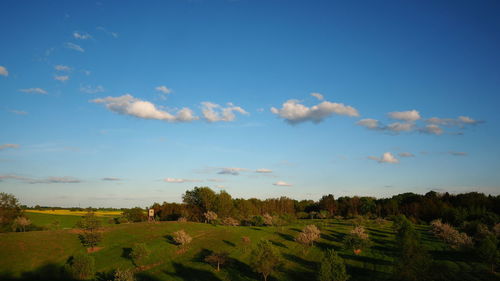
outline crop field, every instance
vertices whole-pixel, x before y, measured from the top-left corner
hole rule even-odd
[[[325,249],[334,248],[346,262],[350,280],[390,280],[394,260],[397,254],[394,244],[394,235],[390,222],[378,223],[367,221],[365,226],[373,245],[356,256],[352,251],[343,249],[341,240],[354,227],[350,220],[303,220],[291,225],[280,227],[218,226],[209,224],[186,222],[135,223],[106,226],[103,230],[104,239],[93,254],[96,262],[97,280],[111,280],[110,273],[117,268],[128,268],[133,269],[138,280],[262,280],[262,276],[254,272],[249,265],[252,246],[261,239],[268,239],[279,251],[284,264],[272,274],[270,280],[315,280],[320,260]],[[61,269],[75,253],[86,251],[78,239],[78,229],[55,230],[9,233],[0,234],[0,280],[67,280]],[[471,257],[450,249],[444,244],[433,237],[425,226],[417,226],[424,244],[434,259],[440,263],[448,270],[453,270],[463,280],[495,280],[489,275],[484,275],[485,267]],[[309,249],[305,249],[293,240],[304,226],[313,223],[321,227],[321,238]],[[151,252],[143,267],[135,267],[129,256],[131,249],[135,243],[145,243]],[[213,251],[228,251],[231,263],[223,266],[219,273],[212,266],[204,262],[204,257]],[[172,232],[184,229],[193,239],[186,250],[181,250],[171,240]],[[242,241],[242,236],[248,236],[252,242],[246,246]],[[60,215],[49,215],[44,216],[65,217]],[[71,218],[77,216],[65,216]]]

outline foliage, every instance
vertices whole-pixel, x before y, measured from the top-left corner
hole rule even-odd
[[[254,216],[253,218],[252,216],[251,224],[255,226],[263,226],[265,223],[264,218],[261,216]]]
[[[481,241],[477,244],[476,251],[477,255],[480,259],[482,261],[490,266],[491,266],[491,272],[495,272],[495,266],[500,263],[500,252],[498,246],[498,239],[492,234],[486,237]]]
[[[262,240],[257,243],[256,247],[252,250],[251,257],[250,266],[257,272],[262,274],[265,281],[267,281],[268,276],[279,266],[282,264],[279,252],[268,240]]]
[[[139,207],[134,207],[136,208],[127,209],[123,211],[123,217],[127,219],[127,221],[132,222],[139,222],[146,221],[147,219],[147,215],[144,209],[143,209]]]
[[[452,248],[457,249],[464,249],[472,247],[473,242],[471,237],[470,237],[465,233],[461,233],[454,228],[450,225],[446,223],[442,223],[439,219],[431,222],[432,230],[435,236],[441,239],[451,246]]]
[[[220,271],[220,266],[224,265],[229,259],[229,254],[226,252],[213,252],[208,256],[204,258],[205,262],[206,262],[213,265],[214,266],[216,266],[216,271]]]
[[[144,264],[144,260],[151,254],[151,252],[145,243],[136,243],[132,248],[130,255],[131,258],[136,266],[140,266]]]
[[[189,236],[184,230],[180,230],[173,233],[173,238],[174,242],[183,247],[189,244],[192,240],[191,236]]]
[[[23,217],[17,217],[12,224],[12,227],[13,231],[19,231],[17,230],[24,232],[26,231],[26,227],[30,225],[31,223],[31,222],[28,218],[21,216]]]
[[[81,253],[74,255],[70,263],[69,267],[69,271],[73,277],[77,279],[82,280],[88,279],[94,275],[95,269],[95,261],[93,257],[88,254]]]
[[[208,211],[203,214],[206,222],[211,223],[212,223],[217,220],[218,217],[216,213],[211,211]]]
[[[364,227],[362,226],[357,226],[349,232],[349,234],[344,237],[344,242],[343,240],[344,248],[353,250],[355,254],[359,254],[362,250],[370,246],[370,241],[368,235],[365,231]]]
[[[179,217],[177,221],[181,223],[184,223],[188,221],[187,218],[183,217]]]
[[[231,217],[228,217],[224,219],[223,218],[222,223],[223,225],[232,226],[237,226],[239,225],[239,221]]]
[[[344,262],[342,258],[338,256],[336,252],[332,249],[328,249],[325,254],[321,262],[320,268],[318,274],[318,281],[345,281],[349,279],[349,276],[346,271],[346,267]]]
[[[273,225],[273,216],[269,215],[271,214],[266,213],[262,216],[264,225],[271,226]]]
[[[17,198],[14,195],[2,192],[0,192],[0,232],[10,231],[12,227],[11,226],[15,219],[23,214]]]
[[[314,242],[315,241],[320,238],[320,230],[314,225],[308,225],[304,227],[304,229],[298,235],[294,240],[304,246],[304,252],[306,252],[308,248],[312,246]]]
[[[113,281],[135,281],[135,279],[133,271],[128,269],[116,269],[114,273],[114,277]]]
[[[89,210],[87,213],[77,225],[82,229],[82,233],[79,237],[85,247],[93,248],[98,245],[102,238],[102,233],[100,232],[101,224],[101,220],[98,219],[93,211]]]

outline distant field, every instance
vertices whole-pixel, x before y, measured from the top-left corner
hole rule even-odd
[[[81,220],[82,216],[87,212],[72,212],[68,210],[42,211],[32,210],[26,210],[25,213],[26,215],[31,221],[34,226],[39,227],[50,229],[56,229],[74,228],[77,222]],[[109,221],[111,218],[121,216],[121,212],[96,212],[97,217],[101,220],[104,226],[111,225]],[[59,222],[56,225],[55,222]]]
[[[341,249],[341,242],[344,235],[353,228],[349,221],[331,220],[324,222],[321,238],[305,255],[294,239],[305,224],[313,222],[308,220],[284,227],[242,227],[216,226],[200,223],[185,223],[171,222],[122,224],[105,228],[102,249],[92,254],[96,260],[96,268],[103,276],[117,268],[135,268],[127,255],[134,243],[143,242],[151,249],[151,255],[146,263],[148,270],[136,271],[138,280],[263,280],[249,266],[250,250],[244,248],[241,240],[241,236],[249,236],[253,244],[262,239],[268,239],[280,250],[284,264],[282,268],[272,275],[272,280],[315,280],[322,251],[327,248],[335,248],[345,260],[352,280],[388,280],[392,271],[392,265],[396,255],[394,244],[394,234],[389,223],[379,225],[372,223],[367,225],[367,230],[373,243],[371,248],[357,256],[350,251]],[[10,233],[0,234],[0,280],[61,280],[59,268],[65,264],[71,255],[85,250],[79,241],[77,233],[73,230],[57,230],[20,233]],[[423,241],[433,258],[461,273],[462,280],[499,280],[483,273],[486,269],[471,256],[452,250],[429,234],[427,226],[419,226]],[[229,252],[232,262],[218,273],[203,260],[207,253],[215,250]],[[169,235],[182,228],[194,238],[186,253],[179,253],[177,247],[170,242]]]

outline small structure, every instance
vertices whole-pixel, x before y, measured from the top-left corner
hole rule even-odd
[[[154,221],[154,209],[149,209],[148,216],[148,221],[150,222]]]

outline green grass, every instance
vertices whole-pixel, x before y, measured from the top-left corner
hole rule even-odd
[[[31,221],[34,227],[47,229],[63,229],[74,228],[77,222],[81,220],[82,216],[68,215],[58,215],[38,213],[26,212],[25,214]],[[98,216],[97,218],[102,221],[103,226],[109,226],[111,217]],[[57,228],[55,228],[53,223],[57,221],[59,223]]]
[[[349,251],[340,249],[343,236],[353,227],[349,221],[330,220],[323,229],[321,238],[305,255],[302,249],[293,239],[309,220],[285,227],[239,227],[219,226],[197,223],[179,223],[175,222],[123,224],[106,228],[100,250],[92,254],[95,258],[100,280],[108,280],[106,274],[117,268],[135,268],[127,254],[135,243],[144,242],[152,252],[146,263],[148,268],[135,274],[141,280],[261,280],[261,276],[257,274],[249,267],[250,249],[245,249],[241,241],[241,236],[249,236],[253,244],[262,239],[268,239],[280,250],[284,263],[278,271],[272,274],[271,280],[315,280],[317,270],[324,248],[335,248],[346,261],[351,280],[387,280],[390,276],[395,255],[394,236],[389,223],[382,225],[368,224],[367,230],[373,243],[372,247],[358,256]],[[37,273],[48,275],[49,280],[58,280],[58,268],[64,265],[70,256],[85,249],[80,243],[75,230],[58,230],[0,234],[0,280],[29,280],[42,279]],[[470,256],[452,250],[428,234],[427,227],[419,226],[424,243],[435,259],[441,261],[449,268],[455,268],[465,280],[498,280],[492,276],[476,274],[486,269]],[[229,251],[232,262],[218,273],[203,260],[207,253],[214,251]],[[186,252],[179,253],[178,248],[169,239],[172,232],[183,229],[194,238]]]

